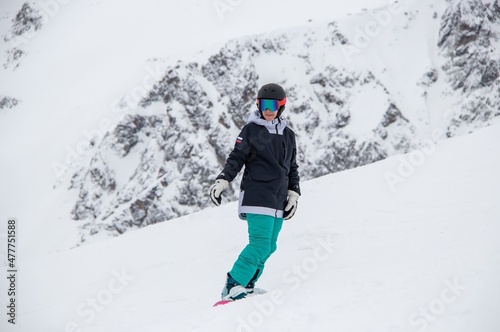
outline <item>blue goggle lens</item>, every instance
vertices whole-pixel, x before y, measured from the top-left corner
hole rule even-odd
[[[278,100],[270,99],[259,99],[258,104],[259,111],[263,112],[266,110],[268,110],[272,112],[276,112],[279,108],[279,102]]]

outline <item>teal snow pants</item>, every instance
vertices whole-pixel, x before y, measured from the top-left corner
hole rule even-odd
[[[276,218],[272,216],[257,214],[247,214],[247,219],[249,239],[249,243],[240,254],[232,269],[229,273],[237,282],[246,287],[251,280],[254,282],[259,278],[263,271],[265,263],[272,253],[276,252],[277,246],[277,239],[283,223],[283,218]]]

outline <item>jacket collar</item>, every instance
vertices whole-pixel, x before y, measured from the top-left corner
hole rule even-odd
[[[271,134],[276,134],[282,135],[284,130],[287,126],[288,122],[287,121],[284,117],[276,118],[275,120],[271,121],[267,121],[261,117],[260,113],[257,109],[256,111],[252,112],[248,118],[247,123],[254,123],[261,126],[266,127]]]

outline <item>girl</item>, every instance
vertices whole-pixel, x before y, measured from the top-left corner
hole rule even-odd
[[[261,275],[266,261],[277,248],[277,239],[284,220],[290,219],[296,211],[300,194],[298,166],[296,162],[296,145],[294,132],[287,126],[287,122],[281,115],[285,109],[286,97],[284,89],[278,84],[271,83],[260,87],[257,96],[257,110],[250,115],[246,124],[241,131],[221,173],[217,177],[215,183],[210,190],[210,197],[214,204],[219,206],[221,202],[221,194],[245,165],[245,169],[241,183],[238,213],[240,218],[247,221],[249,238],[249,243],[243,250],[227,275],[226,282],[221,295],[223,300],[237,300],[245,297],[254,290],[254,285]]]

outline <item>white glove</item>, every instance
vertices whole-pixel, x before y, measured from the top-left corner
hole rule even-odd
[[[284,210],[284,219],[287,220],[291,219],[295,213],[298,205],[298,199],[300,195],[296,192],[291,190],[288,190],[288,198],[287,203]]]
[[[210,189],[210,197],[213,203],[218,207],[221,203],[221,195],[222,191],[228,188],[229,184],[229,182],[223,179],[217,179]]]

